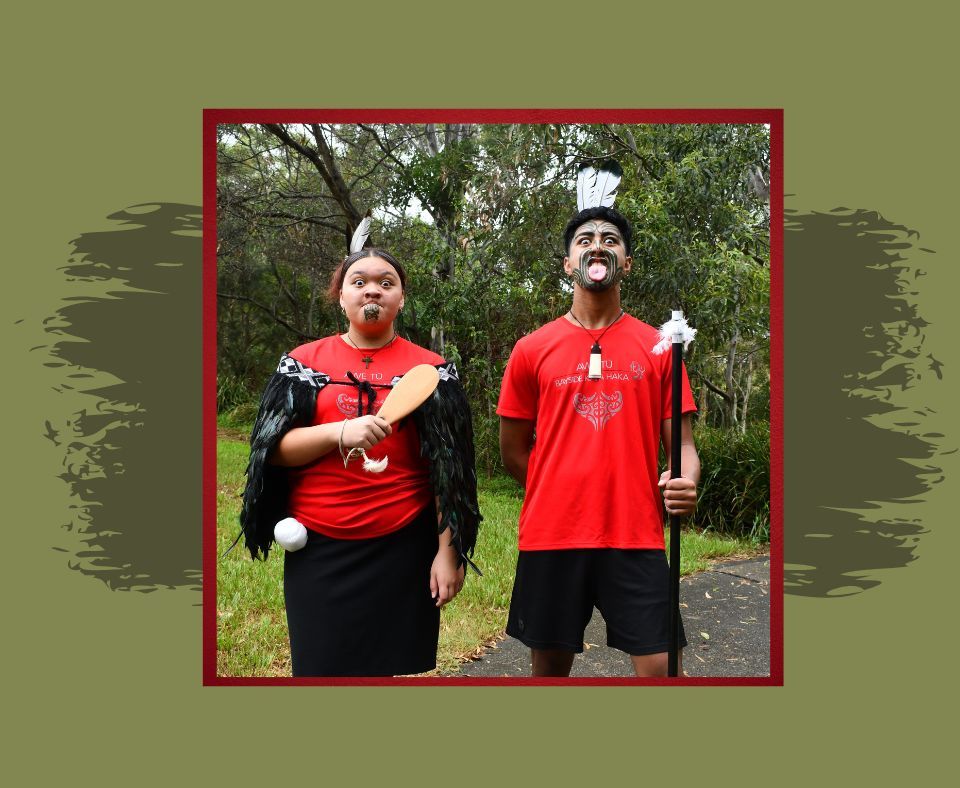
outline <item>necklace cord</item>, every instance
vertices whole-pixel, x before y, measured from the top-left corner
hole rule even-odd
[[[602,369],[602,352],[600,341],[606,333],[613,325],[617,323],[624,313],[622,309],[616,318],[604,328],[598,337],[594,337],[590,330],[576,317],[571,308],[569,312],[570,315],[590,337],[593,341],[590,353],[587,380],[602,380],[603,376]]]
[[[616,318],[604,328],[598,337],[594,338],[592,332],[576,317],[571,308],[568,312],[581,328],[586,331],[593,341],[597,346],[604,335],[625,313],[622,309]]]
[[[349,329],[346,333],[347,341],[364,356],[361,360],[368,366],[372,361],[374,355],[390,345],[395,341],[398,335],[394,332],[393,336],[384,344],[376,348],[368,348],[362,349],[350,338]]]

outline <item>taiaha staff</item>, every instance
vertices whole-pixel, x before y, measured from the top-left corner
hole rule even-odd
[[[671,390],[672,394],[671,413],[671,480],[681,476],[682,369],[683,352],[695,336],[696,330],[688,326],[681,310],[672,310],[671,320],[660,326],[660,342],[652,349],[654,353],[664,353],[668,345],[672,347]],[[669,623],[668,676],[677,677],[679,670],[679,646],[680,624],[679,601],[680,557],[680,515],[670,514],[669,586]]]

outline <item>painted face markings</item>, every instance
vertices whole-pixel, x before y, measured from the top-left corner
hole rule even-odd
[[[570,274],[574,282],[586,289],[598,292],[607,290],[623,278],[625,253],[622,236],[618,228],[610,222],[588,221],[578,228],[574,236],[570,257],[577,256],[577,262]]]

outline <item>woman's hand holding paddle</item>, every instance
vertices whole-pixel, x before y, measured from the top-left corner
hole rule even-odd
[[[349,449],[355,448],[368,449],[374,446],[392,433],[392,428],[386,420],[376,415],[368,415],[348,420],[343,427],[343,446]]]

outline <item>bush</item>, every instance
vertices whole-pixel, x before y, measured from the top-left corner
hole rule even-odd
[[[248,402],[254,398],[249,389],[245,380],[240,377],[234,375],[219,373],[217,377],[217,413],[221,414],[232,409],[241,404]]]
[[[251,401],[241,403],[230,409],[225,412],[221,412],[218,416],[218,425],[222,427],[243,431],[247,433],[251,431],[259,409],[259,403]]]
[[[701,529],[750,539],[755,542],[768,542],[770,524],[769,441],[769,423],[755,421],[743,434],[738,430],[727,430],[698,425],[694,431],[702,468],[702,474],[698,506],[692,525]]]

